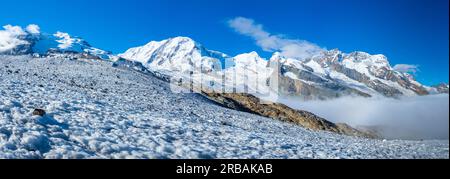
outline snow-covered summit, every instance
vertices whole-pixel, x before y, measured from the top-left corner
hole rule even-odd
[[[15,26],[7,25],[3,27],[6,30],[0,30],[0,54],[8,54],[12,55],[25,54],[33,54],[46,55],[50,53],[64,53],[68,52],[73,53],[83,53],[98,57],[102,59],[108,59],[113,55],[109,52],[91,46],[88,42],[81,38],[72,36],[67,33],[59,31],[53,34],[43,33],[38,25],[31,24],[24,29],[19,26]]]
[[[234,57],[234,60],[237,66],[238,65],[248,67],[254,66],[253,67],[259,66],[260,67],[265,67],[267,64],[267,60],[259,56],[259,55],[257,52],[253,51],[254,52],[240,54]]]

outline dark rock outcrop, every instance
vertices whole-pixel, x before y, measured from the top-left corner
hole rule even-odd
[[[373,138],[377,138],[377,136],[373,134],[355,129],[345,124],[335,124],[311,113],[306,111],[298,110],[293,109],[285,105],[277,103],[260,103],[260,99],[254,96],[249,94],[235,93],[202,93],[208,98],[225,107],[241,111],[252,113],[263,116],[287,122],[290,122],[309,129],[316,130],[320,130],[333,132],[346,135],[362,137]]]

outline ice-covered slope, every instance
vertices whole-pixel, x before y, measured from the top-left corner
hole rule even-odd
[[[103,59],[108,59],[114,56],[111,53],[91,46],[88,42],[81,38],[71,36],[67,33],[61,32],[57,32],[53,34],[49,34],[41,32],[39,26],[35,25],[30,25],[23,29],[19,26],[14,26],[8,25],[3,28],[6,30],[0,30],[0,54],[19,55],[29,54],[46,55],[53,53],[74,53],[90,55]]]
[[[170,91],[169,84],[158,79],[139,68],[126,68],[134,64],[113,66],[111,62],[91,59],[73,60],[61,57],[32,58],[28,56],[0,56],[0,158],[448,158],[448,140],[440,141],[436,140],[428,141],[377,140],[349,137],[326,132],[314,132],[292,124],[220,107],[196,94],[175,94]],[[47,114],[42,117],[31,114],[35,108],[43,108]]]

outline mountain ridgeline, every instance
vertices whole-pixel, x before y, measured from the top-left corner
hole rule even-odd
[[[233,82],[236,86],[246,86],[250,88],[257,88],[265,85],[269,77],[274,75],[278,77],[277,93],[281,95],[296,96],[306,100],[329,99],[345,96],[353,96],[372,97],[379,96],[396,98],[404,96],[425,95],[437,93],[448,93],[448,85],[444,84],[434,87],[428,87],[417,82],[411,74],[395,70],[384,55],[373,55],[363,52],[344,53],[338,50],[330,50],[306,59],[296,59],[284,57],[277,52],[268,60],[261,57],[255,52],[238,55],[234,57],[215,51],[211,51],[189,38],[185,37],[178,37],[158,42],[153,41],[143,46],[133,48],[117,56],[130,60],[140,62],[149,69],[174,74],[188,74],[195,70],[201,71],[205,75],[217,74],[227,76],[223,79],[228,79],[229,74],[234,75]],[[260,79],[249,83],[242,79],[251,79],[256,76]],[[271,68],[270,63],[278,63],[278,69]],[[245,74],[238,73],[245,70]],[[218,81],[226,84],[228,82]]]
[[[380,96],[397,98],[403,96],[424,95],[440,93],[448,93],[448,84],[441,84],[429,87],[418,83],[411,74],[395,70],[384,55],[373,55],[363,52],[344,53],[338,50],[326,50],[309,58],[303,59],[286,58],[276,51],[270,59],[263,59],[255,52],[241,54],[233,57],[217,51],[210,50],[199,43],[187,37],[176,37],[161,41],[153,41],[143,46],[131,48],[122,54],[114,55],[110,52],[93,47],[84,39],[77,37],[73,37],[66,33],[60,32],[52,34],[30,31],[25,31],[16,26],[5,26],[8,39],[0,44],[0,54],[16,55],[31,54],[38,56],[54,55],[60,53],[68,53],[115,61],[121,58],[142,63],[142,65],[150,70],[161,71],[170,74],[182,75],[198,71],[204,76],[219,76],[223,81],[212,78],[207,79],[225,85],[229,83],[233,84],[233,88],[246,87],[254,90],[267,87],[267,82],[270,77],[277,76],[277,89],[269,89],[280,95],[296,96],[305,100],[330,99],[345,96],[358,96],[369,97]],[[273,62],[277,64],[276,68],[271,66]]]

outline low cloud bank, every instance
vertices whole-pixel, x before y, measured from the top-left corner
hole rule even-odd
[[[434,95],[411,97],[406,97],[401,99],[379,98],[368,98],[346,97],[333,100],[323,101],[317,101],[299,102],[299,100],[289,99],[280,99],[281,102],[293,108],[309,111],[326,119],[336,123],[345,123],[357,127],[362,127],[378,131],[384,138],[395,139],[449,139],[449,94],[442,94],[440,95]]]

